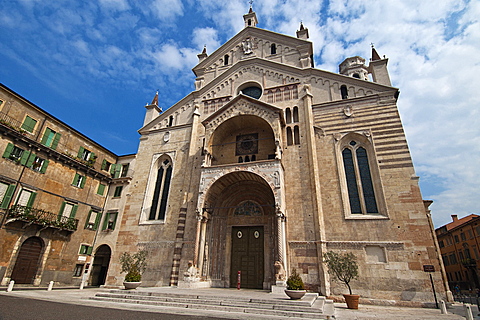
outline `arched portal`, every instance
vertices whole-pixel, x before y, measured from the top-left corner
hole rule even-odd
[[[44,244],[42,239],[38,237],[30,237],[23,243],[18,254],[17,258],[11,277],[17,284],[33,284],[38,270],[41,255],[43,250]]]
[[[274,272],[273,265],[277,253],[276,244],[277,230],[275,226],[275,200],[273,191],[267,182],[257,174],[247,171],[237,171],[227,174],[217,180],[208,190],[205,198],[204,209],[203,240],[200,245],[200,251],[198,264],[203,277],[210,279],[214,287],[235,287],[237,283],[237,272],[241,270],[242,288],[267,289],[274,280]]]
[[[97,286],[104,285],[105,283],[109,265],[111,256],[111,248],[107,245],[102,245],[98,247],[98,248],[95,254],[91,274],[91,286]]]

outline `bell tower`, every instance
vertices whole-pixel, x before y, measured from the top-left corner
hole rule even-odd
[[[256,26],[258,23],[257,17],[255,12],[253,10],[252,5],[253,1],[250,1],[250,8],[248,13],[243,16],[245,23],[245,27],[256,27]]]

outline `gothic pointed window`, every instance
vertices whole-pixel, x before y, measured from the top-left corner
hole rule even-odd
[[[148,219],[151,220],[164,220],[165,218],[166,212],[172,173],[172,167],[171,163],[168,158],[161,162],[157,171],[157,174],[154,192]]]
[[[363,144],[354,140],[352,140],[342,148],[342,157],[348,195],[348,199],[351,214],[378,214],[379,212],[372,177],[367,151]]]

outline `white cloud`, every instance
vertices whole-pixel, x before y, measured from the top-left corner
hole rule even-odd
[[[198,50],[202,50],[205,45],[207,48],[207,52],[211,53],[219,47],[220,43],[218,39],[218,33],[216,29],[209,27],[205,28],[197,28],[193,30],[192,41],[195,46]]]
[[[151,11],[153,12],[156,17],[163,21],[170,21],[176,17],[183,14],[183,5],[181,0],[154,0],[149,6]]]

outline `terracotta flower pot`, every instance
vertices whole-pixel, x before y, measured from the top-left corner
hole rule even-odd
[[[359,295],[355,295],[345,294],[342,296],[344,296],[347,306],[348,309],[358,309],[359,299],[360,296]]]
[[[301,299],[306,294],[306,290],[290,290],[286,289],[285,292],[290,298],[290,299],[295,300]]]

